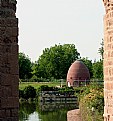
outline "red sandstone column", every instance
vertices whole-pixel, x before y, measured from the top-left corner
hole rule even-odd
[[[105,16],[104,17],[104,100],[105,104],[104,109],[104,121],[113,121],[113,0],[103,0],[106,12]]]
[[[16,0],[0,0],[0,121],[18,121],[18,111],[19,105],[18,86],[19,78],[18,65],[18,20],[15,15],[16,9]]]

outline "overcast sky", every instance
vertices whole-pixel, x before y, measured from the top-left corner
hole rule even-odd
[[[17,0],[17,16],[19,19],[19,52],[23,52],[30,57],[32,61],[36,61],[41,54],[44,49],[55,45],[56,44],[75,44],[76,47],[78,51],[81,55],[83,57],[87,57],[92,60],[99,59],[100,55],[98,54],[98,50],[102,41],[103,35],[103,25],[104,7],[102,1],[103,0]]]

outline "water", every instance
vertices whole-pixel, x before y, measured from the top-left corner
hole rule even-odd
[[[51,103],[45,104],[33,103],[23,102],[25,103],[20,103],[19,117],[19,121],[67,121],[67,111],[72,110],[76,108],[78,107],[74,104],[76,103],[70,104],[59,104]]]

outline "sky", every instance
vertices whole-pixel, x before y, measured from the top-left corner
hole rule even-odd
[[[102,0],[17,0],[17,10],[16,15],[19,20],[19,52],[23,52],[30,57],[31,61],[37,61],[39,57],[43,52],[44,49],[55,45],[56,44],[75,44],[76,50],[80,53],[81,57],[88,57],[88,59],[93,60],[98,60],[100,59],[100,55],[98,53],[98,49],[101,47],[100,44],[102,42],[103,34],[103,17],[105,13],[104,8],[104,6]]]

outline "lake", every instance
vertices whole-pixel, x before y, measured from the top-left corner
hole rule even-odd
[[[19,121],[67,121],[67,111],[72,110],[77,108],[79,107],[75,104],[77,103],[57,103],[59,104],[53,103],[48,103],[44,104],[38,103],[34,103],[22,102],[24,103],[20,103],[19,116]]]

